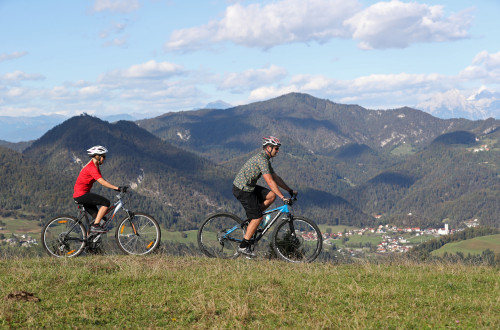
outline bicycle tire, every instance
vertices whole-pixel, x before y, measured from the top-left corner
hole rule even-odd
[[[48,221],[42,230],[41,237],[42,246],[49,255],[56,257],[64,257],[66,258],[75,257],[81,254],[85,250],[87,236],[87,232],[83,224],[73,217],[62,215],[54,218]],[[69,229],[71,232],[67,233]]]
[[[205,219],[198,232],[197,239],[200,250],[208,257],[213,258],[233,259],[239,256],[237,249],[241,241],[243,240],[244,232],[241,226],[242,220],[236,215],[229,213],[217,213],[210,215]],[[229,235],[225,235],[228,229],[236,228]]]
[[[277,224],[272,236],[272,246],[274,251],[278,257],[286,261],[296,263],[308,263],[314,261],[320,253],[322,248],[322,235],[317,225],[312,221],[304,217],[294,217],[291,219],[286,219]],[[293,232],[291,229],[291,224],[293,227]]]
[[[134,216],[131,220],[128,216],[126,218],[122,219],[116,229],[115,236],[116,243],[123,252],[132,255],[145,255],[153,252],[159,247],[161,240],[161,231],[158,222],[151,216],[147,214],[138,212]]]

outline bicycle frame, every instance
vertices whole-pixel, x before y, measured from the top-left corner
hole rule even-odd
[[[263,215],[271,214],[272,213],[278,211],[274,217],[269,221],[263,229],[258,229],[254,235],[252,240],[256,243],[261,239],[270,228],[283,214],[289,218],[291,217],[291,208],[289,204],[283,204],[285,205],[263,212]],[[247,220],[240,225],[237,225],[227,230],[225,234],[220,238],[225,238],[234,241],[239,242],[243,241],[240,239],[232,238],[230,235],[231,233],[240,228],[245,224],[249,222]]]
[[[120,192],[116,197],[117,199],[111,207],[110,206],[105,215],[106,216],[112,213],[108,220],[108,224],[113,220],[115,216],[120,209],[124,210],[130,218],[133,218],[133,213],[128,210],[125,206],[125,204],[122,199],[124,194]],[[89,229],[91,218],[89,221],[89,213],[85,209],[85,207],[81,204],[77,204],[81,214],[77,217],[78,222],[74,225],[76,226],[79,221],[80,223],[85,217],[87,229]],[[135,234],[136,232],[135,226],[132,224]],[[74,227],[69,230],[70,233]]]

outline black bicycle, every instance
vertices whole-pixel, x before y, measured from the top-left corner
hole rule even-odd
[[[322,248],[322,236],[319,228],[314,222],[304,217],[293,215],[292,205],[296,199],[296,195],[281,207],[264,212],[264,216],[269,219],[263,227],[258,229],[252,238],[252,250],[275,222],[278,222],[271,238],[272,251],[280,258],[290,262],[305,263],[314,261],[320,253]],[[197,240],[200,249],[206,256],[214,258],[236,258],[240,255],[236,250],[242,241],[249,220],[244,221],[235,214],[223,212],[210,215],[205,219],[198,232]]]
[[[103,233],[94,234],[90,232],[90,225],[93,220],[82,204],[77,204],[79,216],[75,217],[64,215],[56,217],[48,221],[42,231],[41,237],[42,245],[49,255],[56,257],[75,257],[79,255],[84,251],[90,252],[94,252],[102,250],[102,237]],[[119,210],[123,210],[125,217],[119,221],[115,233],[115,239],[117,244],[122,251],[128,254],[135,255],[146,255],[156,250],[159,246],[161,239],[161,231],[158,222],[151,216],[147,214],[138,212],[133,212],[126,208],[125,196],[129,195],[126,188],[116,196],[116,201],[107,211],[104,227],[110,229],[115,216]]]

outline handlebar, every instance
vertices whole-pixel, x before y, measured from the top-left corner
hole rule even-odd
[[[120,186],[118,190],[118,195],[116,197],[119,199],[121,199],[125,193],[126,193],[130,192],[128,191],[130,187],[128,186]]]
[[[284,199],[284,203],[291,206],[292,204],[293,206],[293,202],[297,200],[297,194],[291,194],[291,197],[290,198],[286,198]]]

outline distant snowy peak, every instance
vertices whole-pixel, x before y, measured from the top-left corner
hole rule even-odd
[[[482,86],[479,90],[472,94],[472,95],[467,99],[471,101],[485,99],[500,99],[500,93],[493,92],[487,89],[486,87]]]
[[[227,109],[232,107],[234,106],[221,100],[218,100],[207,104],[205,107],[205,109]]]
[[[443,93],[436,93],[429,99],[417,105],[416,108],[421,109],[437,117],[444,118],[463,118],[475,120],[485,119],[491,117],[496,118],[500,118],[500,93],[489,90],[484,86],[471,94],[455,89],[447,91]]]

